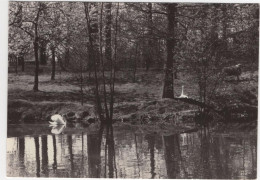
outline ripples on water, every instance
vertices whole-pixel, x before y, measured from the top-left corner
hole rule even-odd
[[[212,178],[216,179],[223,178],[233,178],[237,179],[246,178],[256,178],[256,160],[257,156],[256,141],[256,135],[252,135],[247,132],[232,134],[210,133],[202,131],[165,136],[154,134],[137,134],[130,130],[123,130],[118,127],[112,128],[105,128],[95,133],[90,133],[77,130],[74,133],[64,132],[64,134],[52,135],[51,130],[33,135],[24,135],[25,133],[19,133],[19,138],[9,134],[7,141],[7,176],[12,177],[87,177],[95,178],[102,177],[127,178]],[[35,125],[32,129],[36,129]],[[24,131],[20,128],[20,132]]]

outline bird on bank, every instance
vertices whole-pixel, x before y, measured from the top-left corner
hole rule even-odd
[[[66,121],[65,117],[60,115],[61,114],[55,114],[51,116],[51,120],[50,123],[49,121],[50,125],[54,126],[59,125],[66,125]]]
[[[184,95],[184,86],[182,86],[182,92],[180,96],[178,97],[181,98],[188,98],[188,96],[186,95]]]

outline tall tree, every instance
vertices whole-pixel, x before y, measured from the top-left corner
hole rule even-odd
[[[44,40],[40,40],[39,43],[40,47],[39,45],[40,63],[42,65],[46,65],[47,63],[47,42]]]
[[[168,22],[167,33],[166,45],[167,51],[167,57],[165,67],[165,73],[164,82],[163,93],[162,97],[165,98],[174,98],[174,93],[173,74],[173,67],[174,61],[173,57],[174,55],[175,39],[175,35],[174,37],[176,18],[175,20],[177,10],[176,6],[178,5],[175,3],[169,3],[165,6],[167,6],[167,18]]]
[[[153,54],[152,56],[153,49],[153,45],[152,41],[153,37],[152,35],[153,33],[152,28],[153,30],[153,21],[152,16],[153,18],[152,7],[152,3],[148,3],[147,5],[147,9],[148,9],[146,14],[147,18],[147,26],[146,39],[147,39],[144,44],[145,44],[144,50],[144,54],[145,66],[146,70],[149,70],[151,65],[153,62]]]
[[[111,10],[112,3],[105,3],[106,18],[105,33],[105,54],[106,60],[109,64],[110,65],[110,69],[112,69],[112,55],[111,38],[112,17]]]
[[[97,4],[95,3],[86,3],[85,1],[84,6],[85,17],[87,22],[88,37],[89,43],[88,49],[89,53],[89,60],[92,64],[93,63],[94,68],[95,82],[95,97],[96,101],[95,106],[96,104],[96,110],[100,120],[101,120],[101,123],[104,119],[104,115],[103,115],[101,102],[99,88],[98,69],[98,64],[97,59],[98,51],[99,47],[97,43],[98,43],[98,36],[99,38],[98,29],[98,11]],[[92,10],[91,17],[90,14],[90,10]],[[91,64],[90,64],[91,66],[93,65]]]
[[[10,19],[10,25],[11,25],[24,31],[33,41],[34,52],[35,62],[35,67],[34,84],[33,89],[34,91],[38,91],[38,83],[39,63],[39,57],[38,55],[40,38],[39,35],[39,28],[38,30],[39,25],[39,21],[41,14],[45,7],[42,2],[26,3],[20,4],[16,2],[12,2],[13,5],[18,7],[16,11],[15,16],[9,16],[14,20]],[[11,11],[10,13],[12,14],[13,7],[9,10]],[[24,13],[24,12],[28,12],[29,13]],[[22,8],[20,7],[23,6]]]
[[[110,95],[110,114],[109,119],[111,124],[112,122],[113,117],[114,101],[114,96],[115,88],[114,90],[115,82],[115,76],[116,70],[115,66],[117,61],[117,54],[118,42],[117,44],[118,38],[118,29],[119,22],[118,24],[119,14],[119,3],[117,3],[116,10],[115,20],[115,24],[114,45],[114,58],[112,62],[111,63],[111,67],[112,67],[110,75]]]
[[[35,68],[34,85],[33,90],[36,91],[40,90],[38,88],[39,79],[38,81],[39,66],[38,53],[39,47],[39,43],[38,26],[40,24],[38,24],[41,11],[43,10],[42,3],[40,2],[38,2],[37,8],[36,15],[33,21],[34,27],[34,38],[33,42],[34,48],[35,64]]]
[[[103,46],[102,40],[103,20],[103,3],[101,4],[100,17],[100,22],[99,35],[100,43],[99,41],[100,51],[100,60],[102,68],[103,89],[104,103],[104,104],[106,119],[110,118],[109,117],[109,114],[107,100],[106,79],[105,81],[105,67],[102,50]],[[112,60],[111,38],[111,23],[112,19],[111,12],[111,5],[107,5],[106,10],[106,22],[107,24],[105,28],[106,34],[106,45],[105,54],[107,62]]]

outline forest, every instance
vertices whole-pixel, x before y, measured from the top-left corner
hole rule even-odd
[[[80,118],[88,126],[91,121],[103,123],[126,122],[134,125],[149,124],[156,128],[170,124],[183,124],[183,120],[178,120],[177,116],[187,116],[189,120],[191,113],[200,124],[208,123],[213,119],[224,121],[256,119],[257,110],[259,31],[259,4],[228,4],[174,3],[78,2],[9,2],[9,46],[8,110],[8,123],[31,122],[45,122],[55,113],[65,114],[69,117],[83,114],[88,116],[88,120]]]
[[[259,19],[259,4],[225,3],[100,2],[23,1],[9,1],[8,59],[8,104],[6,160],[8,177],[66,177],[89,178],[123,178],[218,179],[257,179],[257,123],[258,101]]]

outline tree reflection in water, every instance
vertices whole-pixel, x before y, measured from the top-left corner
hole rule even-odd
[[[72,167],[70,169],[71,173],[70,173],[73,177],[74,172],[73,174],[74,170],[74,161],[73,163],[74,158],[72,146],[72,135],[67,135],[68,146],[69,154],[70,167]]]
[[[107,154],[107,156],[105,156],[105,162],[108,162],[106,163],[105,164],[105,172],[104,177],[106,177],[106,168],[108,165],[108,176],[109,178],[113,178],[115,173],[115,177],[117,178],[117,172],[115,156],[115,145],[114,140],[113,129],[112,125],[106,125],[106,137],[105,150],[105,154]]]
[[[21,169],[21,170],[25,169],[24,159],[25,153],[25,142],[24,137],[20,137],[22,138],[18,138],[18,143],[19,157],[19,165]]]
[[[53,145],[53,151],[54,155],[53,160],[53,165],[52,165],[54,173],[56,172],[57,168],[57,150],[56,139],[55,135],[52,135]]]
[[[167,172],[168,178],[173,179],[179,178],[180,176],[180,167],[179,163],[181,158],[179,140],[179,135],[175,134],[176,135],[166,136],[162,137],[164,138],[165,154],[165,159]]]
[[[105,127],[101,126],[99,131],[98,134],[88,134],[87,137],[88,158],[89,176],[89,178],[100,178],[101,172],[101,150],[102,136],[104,128]]]
[[[40,177],[40,161],[39,146],[39,137],[34,137],[35,146],[36,160],[36,177]]]
[[[139,179],[140,177],[140,159],[138,151],[138,147],[139,148],[137,144],[137,136],[138,135],[134,134],[134,140],[135,144],[136,156],[137,161],[138,175]]]
[[[11,137],[9,142],[13,142],[14,145],[7,155],[8,167],[7,175],[26,177],[30,176],[45,177],[76,177],[99,178],[107,177],[114,178],[118,177],[121,178],[212,178],[216,179],[221,178],[256,178],[257,157],[256,135],[248,133],[225,134],[208,132],[204,130],[190,133],[175,134],[168,136],[161,136],[157,134],[139,134],[128,129],[123,129],[119,127],[105,126],[101,126],[97,132],[80,132],[56,135],[47,135],[16,137]]]
[[[215,161],[216,171],[215,173],[219,175],[220,178],[224,178],[223,174],[228,174],[229,176],[228,166],[227,168],[227,163],[225,163],[229,158],[229,156],[223,148],[223,145],[221,141],[223,139],[219,138],[212,138],[212,146],[215,147],[220,147],[218,148],[213,148],[214,159],[213,160]],[[225,153],[226,157],[224,159],[223,156]]]
[[[48,161],[48,144],[47,135],[43,135],[41,138],[42,146],[42,172],[45,177],[48,177],[49,176]]]
[[[85,164],[84,157],[85,159],[84,152],[84,134],[82,131],[81,136],[81,159],[80,170],[80,174],[84,174]]]
[[[201,146],[201,160],[199,164],[203,166],[201,167],[204,169],[202,177],[207,178],[211,178],[212,176],[211,172],[210,153],[211,148],[210,137],[206,128],[205,128],[201,130],[199,134],[200,138]]]
[[[156,175],[155,170],[155,158],[154,160],[155,156],[155,135],[153,134],[149,134],[145,136],[147,137],[146,138],[148,143],[148,147],[150,154],[150,162],[151,172],[150,170],[151,175],[151,179],[154,179]]]

